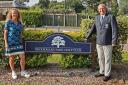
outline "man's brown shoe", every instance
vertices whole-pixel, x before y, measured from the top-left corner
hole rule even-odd
[[[111,79],[111,76],[105,76],[103,79],[103,81],[107,81]]]
[[[100,77],[105,75],[103,74],[101,74],[99,73],[94,76],[96,77]]]

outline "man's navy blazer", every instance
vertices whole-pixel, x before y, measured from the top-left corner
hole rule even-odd
[[[96,43],[100,45],[110,45],[114,44],[114,46],[117,42],[117,30],[118,26],[117,28],[117,22],[115,16],[114,16],[111,14],[106,13],[102,22],[102,23],[101,25],[100,18],[102,16],[99,15],[95,17],[95,21],[87,36],[87,38],[88,40],[91,36],[93,32],[96,32]]]

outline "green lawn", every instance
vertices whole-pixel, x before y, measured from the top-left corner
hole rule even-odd
[[[123,60],[124,62],[128,62],[128,52],[125,52],[121,55],[123,56]]]
[[[61,60],[61,54],[54,54],[50,56],[49,56],[47,60],[49,62],[60,62]]]

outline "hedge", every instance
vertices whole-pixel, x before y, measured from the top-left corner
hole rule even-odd
[[[42,11],[35,11],[31,10],[33,11],[29,10],[30,11],[26,10],[21,10],[21,12],[20,10],[21,14],[24,25],[28,27],[28,26],[33,27],[34,26],[39,27],[37,26],[42,26],[42,19],[41,21],[43,13]]]
[[[45,37],[53,33],[53,31],[51,30],[25,30],[23,33],[24,40],[44,40]]]
[[[90,67],[91,65],[91,57],[89,55],[75,54],[62,54],[62,58],[60,62],[60,66],[63,68],[77,68]]]
[[[82,19],[81,24],[80,23],[81,30],[80,30],[83,35],[83,37],[86,37],[87,34],[89,29],[90,29],[92,24],[94,20],[90,19]]]

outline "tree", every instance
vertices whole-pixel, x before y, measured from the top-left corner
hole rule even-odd
[[[118,5],[117,0],[113,0],[111,4],[113,4],[111,6],[111,10],[114,15],[116,16],[118,12]]]
[[[97,6],[99,5],[100,1],[101,0],[87,0],[88,6],[88,10],[94,10],[92,11],[97,12]]]
[[[39,4],[38,2],[39,7],[43,9],[44,8],[48,8],[49,6],[50,1],[48,0],[39,0]]]
[[[128,12],[128,1],[126,0],[120,0],[119,5],[119,12],[117,13],[122,14],[127,14]]]
[[[49,8],[50,9],[64,9],[64,4],[61,2],[54,1],[50,1]]]
[[[84,9],[84,5],[83,7],[81,0],[66,0],[66,5],[65,3],[66,7],[66,8],[73,9],[77,12],[75,13],[79,13]]]

